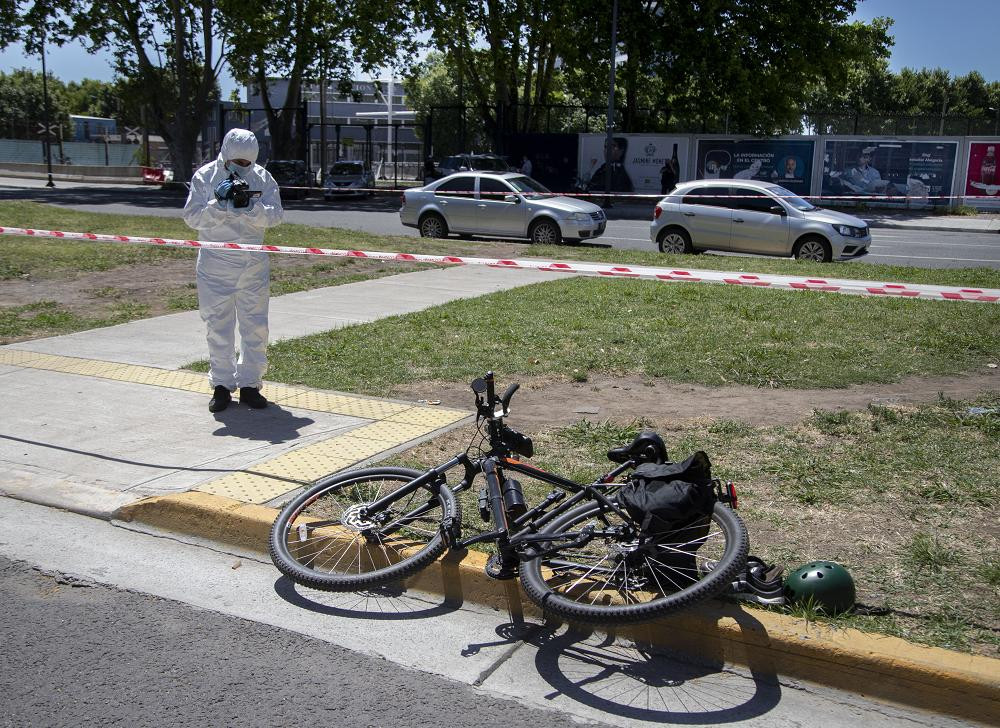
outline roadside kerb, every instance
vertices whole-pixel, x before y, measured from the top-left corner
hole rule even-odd
[[[701,661],[747,665],[755,675],[765,676],[779,674],[906,705],[988,723],[1000,716],[1000,660],[912,644],[902,639],[825,626],[785,615],[713,601],[691,611],[643,625],[609,630],[614,635],[687,653]],[[140,523],[160,529],[226,543],[266,554],[269,530],[278,511],[206,493],[192,492],[150,498],[118,508],[112,520]],[[407,587],[441,595],[451,603],[475,602],[518,617],[542,617],[536,606],[524,597],[516,581],[498,581],[485,576],[486,554],[470,551],[448,553],[431,567],[406,580]]]
[[[462,256],[417,254],[394,252],[350,250],[212,241],[190,240],[30,229],[0,226],[0,235],[24,236],[170,247],[216,249],[301,255],[371,259],[385,261],[431,263],[441,265],[470,265],[617,278],[628,278],[675,282],[710,283],[792,290],[804,290],[868,296],[919,298],[928,300],[1000,303],[1000,289],[986,289],[842,279],[828,279],[768,274],[755,274],[713,270],[677,269],[642,266],[631,266],[531,259],[499,259]]]

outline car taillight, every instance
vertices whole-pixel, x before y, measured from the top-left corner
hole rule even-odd
[[[405,194],[403,195],[401,195],[401,207],[405,207],[405,200],[406,202]]]
[[[656,205],[654,209],[654,213],[653,214],[654,220],[659,218],[661,216],[662,212],[662,208],[658,205]]]

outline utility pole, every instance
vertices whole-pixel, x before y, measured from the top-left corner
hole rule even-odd
[[[610,193],[612,173],[612,156],[611,152],[614,117],[614,103],[616,70],[617,36],[618,0],[613,1],[610,72],[605,149],[605,190],[606,194]],[[610,206],[610,199],[606,198],[605,204]]]
[[[326,48],[324,44],[321,54],[321,65],[319,97],[320,111],[320,186],[324,184],[327,167],[327,147],[326,124],[326,89],[327,85],[326,70]]]
[[[47,90],[47,76],[45,56],[45,38],[43,33],[41,45],[41,54],[43,78],[44,120],[45,125],[46,153],[47,169],[48,179],[46,187],[51,188],[55,187],[52,177],[51,144],[51,136],[49,109],[49,100]]]

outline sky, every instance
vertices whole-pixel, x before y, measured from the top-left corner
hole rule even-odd
[[[867,21],[878,16],[888,16],[895,20],[890,32],[896,37],[889,65],[892,71],[900,71],[903,67],[920,68],[944,68],[954,76],[964,75],[973,70],[978,70],[988,82],[1000,80],[1000,53],[998,49],[1000,34],[1000,0],[863,0],[852,19]],[[78,42],[61,47],[49,46],[46,61],[49,72],[63,81],[78,81],[87,78],[110,81],[113,75],[108,55],[89,55]],[[26,57],[19,44],[0,51],[0,71],[8,72],[23,67],[41,70],[38,56]],[[219,82],[225,99],[237,86],[225,70]]]
[[[988,82],[1000,81],[1000,56],[998,39],[1000,30],[1000,0],[865,0],[858,3],[858,9],[852,19],[867,21],[879,16],[886,16],[895,20],[889,32],[896,38],[890,61],[890,70],[897,72],[906,67],[918,69],[942,67],[954,76],[963,76],[974,70],[979,71]]]

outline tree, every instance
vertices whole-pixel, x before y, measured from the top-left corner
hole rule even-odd
[[[574,31],[585,15],[578,6],[596,7],[603,3],[585,0],[575,3],[565,0],[416,0],[416,22],[419,27],[430,31],[433,45],[447,57],[448,64],[454,67],[463,92],[460,96],[470,98],[486,126],[488,132],[497,142],[504,133],[531,131],[538,124],[539,106],[550,101],[556,84],[557,63],[579,39]]]
[[[746,133],[771,133],[798,129],[803,105],[818,81],[837,92],[847,83],[847,68],[853,63],[887,57],[890,42],[884,22],[847,23],[857,0],[653,0],[619,0],[617,89],[622,92],[624,112],[621,124],[627,129],[673,126],[694,130],[723,130],[727,125]],[[467,95],[495,134],[530,130],[539,122],[539,107],[554,99],[562,74],[575,95],[589,105],[606,104],[611,52],[611,4],[602,0],[417,0],[417,23],[431,32],[433,43],[456,69]],[[655,118],[640,120],[641,106],[659,110]]]
[[[73,35],[87,40],[91,50],[106,48],[113,52],[117,72],[121,77],[137,81],[139,98],[149,111],[147,122],[161,134],[174,162],[175,180],[188,181],[193,169],[198,136],[204,126],[210,104],[218,99],[217,77],[225,57],[214,58],[214,35],[218,13],[211,0],[188,4],[175,0],[108,0],[100,3],[88,0],[68,0]],[[165,37],[161,44],[155,36],[159,28]]]
[[[15,70],[8,74],[0,72],[0,107],[3,111],[0,129],[8,130],[13,138],[35,138],[39,124],[43,123],[44,96],[41,72],[21,68]],[[49,74],[48,81],[48,90],[50,110],[50,124],[60,124],[64,135],[68,127],[68,113],[74,113],[65,102],[65,86]]]
[[[411,68],[405,80],[407,104],[416,112],[415,120],[418,134],[422,132],[429,120],[432,126],[432,137],[433,149],[427,148],[427,154],[440,157],[490,146],[491,141],[481,118],[477,114],[466,115],[460,94],[456,68],[448,60],[445,55],[437,51],[431,51],[423,61]]]
[[[279,158],[298,157],[297,148],[305,131],[296,127],[296,112],[301,103],[303,82],[319,78],[339,78],[342,84],[349,86],[354,65],[367,73],[413,51],[412,32],[406,14],[400,12],[400,3],[391,0],[219,0],[223,10],[222,27],[231,39],[230,66],[236,80],[256,85],[267,115],[273,155]],[[268,78],[286,78],[288,83],[285,99],[271,99]]]

